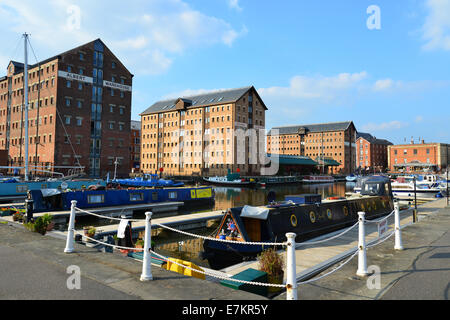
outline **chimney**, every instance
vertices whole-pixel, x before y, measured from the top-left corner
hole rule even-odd
[[[414,144],[414,140],[412,136],[411,139],[411,144]]]
[[[421,144],[425,144],[425,143],[423,138],[421,142],[423,143]]]

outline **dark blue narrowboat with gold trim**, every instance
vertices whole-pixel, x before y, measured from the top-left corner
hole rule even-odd
[[[286,233],[292,232],[297,234],[296,241],[300,242],[340,229],[353,225],[358,219],[358,212],[362,211],[366,212],[366,219],[371,219],[390,214],[394,208],[391,186],[389,178],[378,176],[373,176],[363,180],[361,194],[340,198],[330,198],[322,200],[320,195],[308,195],[286,196],[284,202],[272,202],[265,206],[255,207],[246,206],[229,209],[223,217],[216,232],[211,236],[215,238],[238,241],[243,243],[227,243],[206,239],[203,244],[204,250],[202,254],[203,258],[208,260],[210,267],[214,269],[221,269],[247,260],[251,260],[269,246],[246,244],[250,242],[265,242],[270,243],[286,241]]]

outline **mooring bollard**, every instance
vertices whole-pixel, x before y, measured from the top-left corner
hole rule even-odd
[[[287,261],[286,264],[287,268],[286,291],[286,300],[297,300],[297,292],[296,269],[296,256],[295,258],[296,252],[295,243],[296,233],[286,233],[287,241],[287,246],[286,257]]]
[[[359,232],[358,251],[359,249],[358,256],[358,269],[356,274],[359,276],[366,276],[368,275],[367,264],[366,254],[365,235],[365,213],[363,212],[358,212],[359,220]]]
[[[71,203],[71,209],[69,221],[68,232],[66,242],[66,247],[64,251],[66,253],[72,253],[74,250],[74,237],[75,219],[76,213],[75,209],[77,202],[76,200],[72,200]]]
[[[26,222],[31,222],[33,219],[33,202],[35,202],[31,199],[25,199],[26,218]]]
[[[400,216],[399,204],[398,201],[394,201],[394,208],[395,214],[394,212],[395,218],[395,242],[394,249],[397,250],[403,250],[402,240],[401,235]]]
[[[145,234],[144,245],[143,260],[142,273],[140,279],[142,281],[146,281],[153,280],[151,268],[151,251],[150,253],[151,245],[151,222],[152,212],[146,212],[146,219]]]

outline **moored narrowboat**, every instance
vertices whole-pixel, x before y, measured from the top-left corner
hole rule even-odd
[[[229,243],[206,239],[203,244],[204,250],[202,257],[208,260],[210,267],[214,269],[221,269],[248,260],[254,259],[267,246],[246,244],[250,242],[282,243],[286,240],[286,233],[293,232],[297,234],[296,241],[301,242],[354,224],[358,219],[358,211],[365,211],[367,220],[392,213],[393,208],[392,192],[389,179],[382,177],[371,177],[363,180],[361,194],[339,199],[326,199],[322,200],[320,195],[308,195],[286,196],[285,201],[279,202],[272,202],[265,206],[254,207],[248,206],[233,208],[229,209],[223,217],[216,232],[211,236],[214,238],[238,241],[243,243]]]
[[[184,202],[185,205],[198,204],[207,204],[213,202],[215,195],[212,187],[192,187],[170,188],[142,188],[112,189],[101,187],[100,190],[88,190],[66,191],[54,189],[33,190],[29,192],[29,196],[33,201],[33,212],[39,212],[62,211],[70,210],[72,200],[76,200],[78,208],[83,209],[107,207],[144,204],[166,202]]]

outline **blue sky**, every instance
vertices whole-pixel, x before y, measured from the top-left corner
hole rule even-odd
[[[399,143],[421,138],[429,142],[450,142],[450,0],[372,0],[318,1],[294,0],[290,1],[240,0],[153,0],[110,1],[64,0],[30,1],[0,0],[0,24],[3,44],[0,50],[0,62],[5,69],[10,59],[22,60],[22,51],[15,48],[24,30],[31,34],[31,42],[40,60],[100,37],[135,75],[133,86],[132,118],[139,121],[139,113],[161,98],[188,95],[211,90],[254,85],[269,108],[266,114],[266,129],[275,126],[353,120],[358,130]],[[373,14],[366,11],[370,5],[376,5],[380,11],[380,29],[369,29],[366,22]]]

